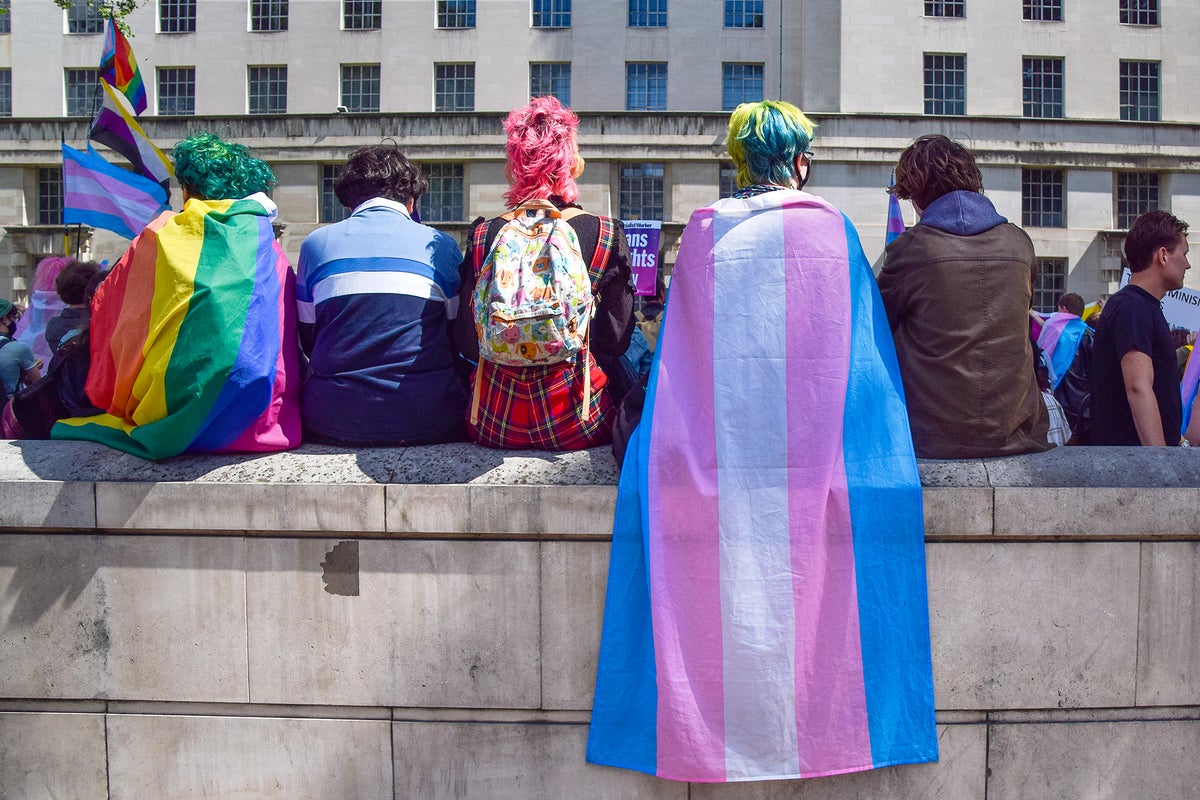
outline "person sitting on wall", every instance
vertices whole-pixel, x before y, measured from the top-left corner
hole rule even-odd
[[[1183,423],[1182,401],[1175,348],[1160,303],[1167,292],[1182,288],[1188,261],[1187,224],[1166,211],[1150,211],[1137,218],[1125,238],[1124,249],[1131,274],[1130,282],[1106,303],[1094,337],[1091,383],[1092,444],[1100,445],[1180,445],[1182,440],[1200,446],[1200,430],[1187,429],[1188,438],[1180,440]]]
[[[87,328],[90,320],[90,309],[86,301],[86,293],[89,286],[100,272],[100,267],[97,263],[72,260],[59,273],[55,280],[55,289],[60,299],[66,306],[61,312],[46,323],[45,339],[51,353],[56,353],[64,340],[80,333]]]
[[[1002,217],[983,193],[982,176],[971,153],[943,135],[923,135],[900,155],[891,192],[912,202],[920,221],[889,244],[878,283],[893,331],[917,456],[927,458],[973,458],[1047,451],[1048,415],[1036,381],[1028,314],[1031,302],[1034,249],[1028,234]]]
[[[29,345],[14,338],[15,329],[23,314],[23,310],[6,299],[0,299],[0,388],[3,392],[3,400],[7,400],[22,384],[27,385],[34,383],[40,378],[41,361],[37,358]]]
[[[174,149],[175,173],[183,189],[184,206],[181,212],[166,211],[148,225],[113,268],[93,297],[87,396],[104,414],[66,418],[55,425],[51,438],[93,440],[142,457],[158,459],[186,452],[280,451],[300,444],[299,367],[293,272],[272,230],[277,208],[265,193],[276,182],[269,166],[242,146],[203,132],[179,142]]]
[[[480,217],[471,227],[468,250],[461,267],[460,314],[454,337],[464,359],[477,366],[471,378],[472,394],[468,424],[471,440],[488,447],[570,450],[599,446],[611,442],[613,424],[626,387],[619,385],[622,373],[620,357],[628,348],[633,322],[633,291],[626,238],[620,220],[585,213],[577,203],[579,192],[576,181],[585,167],[577,145],[578,117],[553,97],[545,95],[510,113],[505,121],[508,188],[505,199],[512,212],[487,221]],[[588,273],[594,314],[586,329],[586,346],[567,361],[526,366],[496,363],[481,357],[479,322],[474,314],[479,277],[501,230],[519,215],[528,220],[551,216],[569,228]]]
[[[1057,306],[1058,310],[1047,318],[1038,339],[1038,345],[1044,350],[1050,388],[1065,413],[1072,433],[1070,444],[1088,444],[1090,440],[1090,376],[1094,331],[1080,318],[1085,308],[1082,297],[1074,293],[1065,293],[1060,296]]]
[[[302,349],[309,358],[302,391],[302,412],[306,439],[344,445],[422,444],[466,440],[466,395],[448,339],[448,323],[458,308],[460,249],[452,237],[412,220],[414,206],[428,186],[418,166],[410,162],[393,143],[355,149],[333,183],[338,200],[353,213],[346,219],[312,232],[300,249],[297,292]]]

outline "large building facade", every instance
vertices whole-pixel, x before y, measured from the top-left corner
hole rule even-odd
[[[1043,265],[1035,302],[1044,309],[1067,287],[1091,300],[1116,290],[1123,230],[1144,209],[1165,208],[1200,227],[1200,4],[1189,0],[501,0],[148,0],[126,18],[150,100],[142,125],[163,149],[192,131],[211,130],[250,145],[276,168],[283,246],[294,257],[309,230],[345,215],[330,190],[337,165],[352,148],[390,137],[425,167],[432,187],[421,206],[425,220],[460,234],[471,218],[498,213],[504,188],[502,115],[534,94],[555,93],[581,115],[582,202],[591,209],[624,217],[664,220],[667,248],[692,210],[731,189],[733,176],[722,145],[727,110],[743,100],[779,97],[797,103],[819,122],[812,189],[840,206],[856,224],[872,259],[883,253],[887,184],[898,153],[917,135],[938,131],[963,141],[978,153],[987,190],[1001,212],[1030,232]],[[9,12],[0,23],[0,296],[21,292],[37,255],[64,249],[61,209],[60,141],[82,148],[93,109],[103,25],[83,1],[66,12],[49,0],[8,0]],[[127,241],[98,230],[82,239],[91,257],[115,260]]]

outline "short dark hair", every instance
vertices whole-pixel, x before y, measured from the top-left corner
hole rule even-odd
[[[1075,293],[1063,293],[1058,299],[1057,305],[1065,308],[1068,313],[1081,317],[1084,310],[1084,302],[1082,297]]]
[[[407,159],[395,145],[380,144],[359,148],[351,153],[335,179],[334,191],[338,199],[346,208],[353,209],[370,198],[381,197],[405,204],[417,201],[428,188],[428,183],[421,173],[420,167]]]
[[[92,280],[100,271],[100,266],[96,262],[73,260],[65,265],[55,279],[55,289],[60,299],[67,305],[78,305],[84,303],[87,287]]]
[[[921,209],[925,209],[935,200],[951,191],[960,190],[982,193],[983,189],[981,173],[972,154],[962,145],[940,134],[927,134],[916,139],[901,153],[895,172],[895,185],[890,189],[891,193],[902,199],[908,199]]]
[[[1155,252],[1163,246],[1172,251],[1185,240],[1189,225],[1166,211],[1154,210],[1140,215],[1134,222],[1125,238],[1124,247],[1126,258],[1131,272],[1138,273],[1148,268],[1152,262]]]

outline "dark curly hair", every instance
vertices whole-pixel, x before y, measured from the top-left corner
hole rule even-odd
[[[1134,222],[1125,238],[1124,249],[1130,270],[1135,273],[1148,269],[1158,248],[1164,247],[1173,252],[1175,248],[1185,241],[1189,225],[1168,212],[1160,210],[1152,210],[1139,216]]]
[[[72,260],[64,266],[55,279],[55,289],[60,299],[67,305],[79,305],[84,303],[88,286],[94,277],[100,273],[100,265],[95,262]]]
[[[422,174],[419,166],[409,161],[395,145],[380,144],[360,148],[352,152],[339,172],[334,184],[334,191],[339,201],[348,209],[354,209],[363,202],[375,197],[380,197],[404,204],[417,201],[429,187]]]
[[[266,192],[275,185],[275,177],[269,166],[263,161],[252,156],[249,150],[241,144],[227,142],[212,133],[197,133],[179,142],[174,146],[175,175],[181,186],[191,195],[206,200],[237,199],[259,192]]]
[[[973,156],[964,146],[940,134],[929,134],[917,138],[901,153],[895,172],[895,184],[889,191],[899,198],[911,200],[917,208],[924,209],[940,197],[952,191],[961,190],[983,193],[982,176]]]

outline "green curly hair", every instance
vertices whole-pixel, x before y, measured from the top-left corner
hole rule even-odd
[[[270,167],[263,161],[252,156],[247,148],[240,144],[227,142],[212,133],[197,133],[177,143],[173,150],[176,177],[181,185],[190,195],[209,200],[242,198],[258,192],[264,192],[275,186],[276,180]]]

